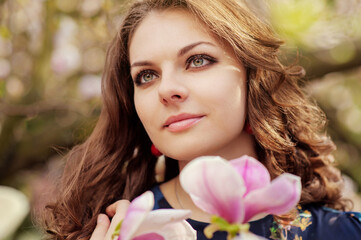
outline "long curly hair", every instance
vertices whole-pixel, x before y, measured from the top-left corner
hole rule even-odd
[[[155,170],[156,159],[150,152],[151,143],[136,113],[133,100],[133,84],[130,73],[128,45],[134,31],[151,10],[160,11],[172,8],[183,9],[194,15],[216,38],[232,47],[237,57],[247,69],[248,85],[248,120],[253,130],[259,159],[267,168],[273,178],[285,172],[301,176],[303,189],[300,204],[316,203],[343,210],[345,205],[341,198],[340,189],[341,178],[339,173],[332,165],[332,152],[336,147],[324,132],[326,121],[324,113],[306,97],[298,85],[304,74],[303,68],[296,66],[284,66],[279,60],[279,49],[282,42],[276,38],[270,27],[255,16],[241,0],[143,0],[134,2],[128,11],[118,33],[109,46],[102,82],[103,107],[97,124],[91,135],[84,143],[73,148],[66,156],[66,166],[57,190],[56,201],[48,204],[43,215],[44,224],[50,239],[65,239],[70,240],[89,239],[96,224],[97,215],[105,210],[107,206],[119,199],[132,199],[149,189],[155,184]],[[168,178],[178,174],[174,162],[168,161],[167,174]]]

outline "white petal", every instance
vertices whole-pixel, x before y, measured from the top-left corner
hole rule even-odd
[[[176,223],[171,223],[164,226],[161,230],[156,232],[163,236],[166,240],[195,240],[197,239],[196,235],[196,231],[192,228],[190,224],[184,220]]]
[[[150,212],[137,231],[136,236],[146,233],[152,232],[156,232],[164,227],[165,225],[174,223],[181,222],[185,219],[190,217],[192,211],[188,210],[164,209],[158,209],[160,210],[155,210]]]
[[[25,195],[21,192],[12,188],[5,186],[0,186],[0,239],[6,239],[15,232],[29,212],[29,202]]]

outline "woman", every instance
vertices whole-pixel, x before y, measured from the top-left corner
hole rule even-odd
[[[266,166],[273,178],[285,172],[301,176],[303,187],[300,206],[312,206],[306,210],[313,217],[328,215],[321,222],[337,216],[342,223],[336,230],[351,232],[349,236],[361,233],[361,224],[348,213],[332,213],[315,206],[326,206],[342,210],[346,207],[340,193],[341,176],[332,166],[333,143],[322,131],[326,120],[321,110],[307,100],[296,83],[303,75],[303,69],[297,66],[285,67],[279,62],[277,54],[281,42],[275,38],[270,28],[254,16],[241,1],[231,0],[206,1],[192,0],[146,0],[135,2],[130,9],[118,34],[110,45],[102,85],[104,105],[98,122],[93,132],[86,142],[76,147],[68,154],[66,166],[56,202],[48,206],[47,228],[53,239],[108,239],[116,223],[121,220],[129,203],[124,200],[107,207],[119,199],[131,200],[150,188],[156,195],[156,208],[170,207],[192,209],[190,224],[197,229],[198,239],[202,239],[202,229],[210,217],[196,207],[185,192],[180,187],[177,176],[184,166],[195,157],[206,155],[217,155],[229,160],[245,154],[255,157]],[[279,227],[274,219],[283,220],[282,216],[268,216],[251,225],[251,230],[265,237],[280,237],[284,232],[271,229]],[[288,238],[319,239],[330,229],[308,221],[310,231],[299,228],[289,234]],[[155,166],[157,158],[151,152],[152,143],[166,156],[165,181],[158,186],[155,180]],[[220,233],[213,239],[225,239],[225,235]],[[113,218],[111,222],[104,212]],[[300,210],[301,216],[306,211]]]

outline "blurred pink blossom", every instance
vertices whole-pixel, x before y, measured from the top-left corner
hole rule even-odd
[[[148,191],[132,201],[126,213],[125,217],[120,224],[120,229],[118,229],[119,233],[115,233],[115,235],[119,235],[118,240],[178,240],[184,239],[191,240],[196,239],[196,232],[184,219],[190,216],[190,210],[162,209],[151,211],[154,205],[154,196],[152,192]]]

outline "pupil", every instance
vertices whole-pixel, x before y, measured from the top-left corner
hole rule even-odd
[[[202,64],[203,63],[203,59],[196,59],[195,61],[195,65],[198,66]]]
[[[146,74],[145,76],[145,80],[149,81],[150,79],[151,81],[151,75],[150,74]]]

